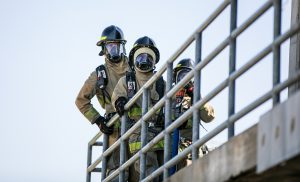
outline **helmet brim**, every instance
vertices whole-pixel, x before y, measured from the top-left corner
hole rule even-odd
[[[120,42],[126,44],[127,41],[125,40],[109,40],[105,39],[107,40],[101,40],[96,43],[97,46],[101,46],[106,42]]]

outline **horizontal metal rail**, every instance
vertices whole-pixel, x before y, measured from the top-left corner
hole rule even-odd
[[[91,172],[102,172],[101,168],[96,168]]]
[[[95,146],[103,146],[103,142],[96,142],[92,145]]]
[[[282,43],[287,39],[300,30],[300,24],[297,24],[285,33],[277,38],[268,46],[259,53],[238,70],[231,75],[206,96],[196,103],[188,110],[185,112],[167,128],[162,132],[160,133],[144,147],[142,148],[140,152],[145,153],[149,151],[153,146],[164,138],[164,132],[170,133],[176,128],[186,121],[192,114],[194,109],[198,109],[201,107],[228,86],[229,80],[235,80],[241,75],[248,70],[257,63],[263,58],[271,52],[273,47]],[[183,78],[183,79],[168,92],[166,96],[167,98],[171,98],[177,91],[176,89],[178,89],[185,85],[193,76],[193,71],[192,71]],[[146,121],[151,115],[155,113],[157,109],[153,108],[159,108],[163,105],[164,99],[161,99],[150,111],[146,113],[145,117]],[[139,153],[137,153],[127,161],[119,168],[123,170],[128,167],[139,158]],[[131,134],[130,130],[132,129],[133,131],[139,127],[141,123],[141,119],[133,126],[138,125],[134,129],[132,128],[121,137],[123,139],[127,139]],[[203,68],[206,65],[205,61],[209,61],[212,56],[208,56],[208,59],[206,59],[202,62],[197,65],[194,69],[199,70]],[[119,170],[115,170],[111,175],[107,177],[104,181],[108,181],[112,179],[119,174]],[[230,118],[235,118],[238,113],[231,116]],[[174,160],[178,157],[176,157],[171,160]],[[192,76],[190,79],[188,75]],[[175,89],[174,93],[171,92]],[[119,140],[116,142],[115,143],[119,142]]]

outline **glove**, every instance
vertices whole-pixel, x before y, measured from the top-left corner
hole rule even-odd
[[[123,115],[125,110],[124,107],[127,102],[127,99],[124,97],[119,97],[115,102],[115,106],[116,110],[120,117]]]
[[[105,134],[109,135],[113,133],[113,127],[109,127],[106,125],[107,121],[107,119],[103,118],[105,117],[99,116],[96,120],[95,122],[99,128],[101,132],[103,132]]]

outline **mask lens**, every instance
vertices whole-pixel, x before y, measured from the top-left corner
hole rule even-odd
[[[187,75],[190,70],[186,69],[184,69],[177,72],[177,78],[176,76],[177,80],[176,78],[177,83],[183,79],[185,75]]]
[[[119,61],[124,50],[124,45],[116,42],[110,42],[105,45],[107,52],[109,56],[109,59],[113,61],[113,62],[117,62]]]
[[[136,58],[135,62],[135,66],[142,71],[143,71],[147,72],[152,70],[153,68],[153,64],[154,66],[153,61],[154,63],[152,56],[150,56],[150,55],[146,53],[143,53],[139,55]]]

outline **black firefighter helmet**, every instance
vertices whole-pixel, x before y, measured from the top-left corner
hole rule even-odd
[[[136,43],[135,41],[134,45],[129,54],[129,63],[131,67],[135,67],[134,66],[138,69],[143,72],[147,72],[152,70],[154,69],[154,65],[159,62],[160,56],[159,50],[158,50],[154,41],[150,38],[146,36],[145,36],[136,40]],[[149,63],[151,62],[152,64],[150,65]],[[142,49],[142,48],[146,48],[147,49]],[[151,60],[153,61],[148,61]]]
[[[125,38],[124,40],[124,35],[122,30],[118,27],[114,25],[112,25],[104,29],[101,36],[100,41],[98,41],[96,45],[98,46],[102,46],[107,42],[121,42],[125,44],[126,42]]]
[[[101,46],[102,49],[100,53],[99,54],[100,56],[107,55],[105,56],[109,59],[108,60],[114,63],[119,63],[123,58],[126,54],[125,47],[126,39],[125,41],[124,36],[122,30],[118,27],[114,25],[111,25],[103,30],[100,40],[100,41],[97,42],[97,46]]]
[[[174,80],[176,83],[180,81],[187,73],[193,69],[193,65],[194,61],[193,60],[189,58],[185,58],[185,59],[180,60],[176,66],[173,71],[173,76]]]

